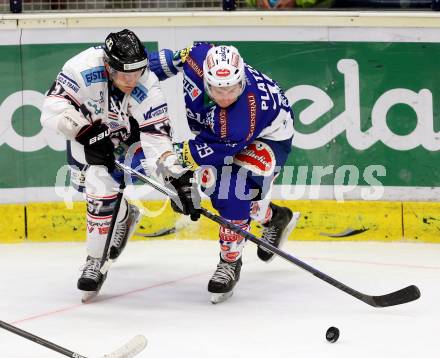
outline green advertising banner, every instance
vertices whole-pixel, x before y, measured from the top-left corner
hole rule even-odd
[[[371,174],[386,186],[409,186],[428,187],[440,185],[440,168],[436,164],[440,158],[440,123],[438,119],[440,88],[437,73],[437,60],[440,54],[440,44],[427,43],[282,42],[237,42],[236,45],[247,62],[278,81],[292,102],[296,117],[294,149],[288,161],[291,166],[293,181],[299,184],[347,184],[347,180],[338,183],[335,174],[338,168],[348,166],[355,179],[357,167],[359,178],[358,185],[372,185]],[[326,175],[319,179],[320,166]]]
[[[359,185],[375,185],[379,180],[384,186],[429,187],[440,186],[440,170],[436,164],[440,159],[440,124],[438,119],[440,87],[437,74],[437,62],[440,57],[440,44],[432,43],[313,42],[241,42],[233,42],[248,63],[278,81],[292,102],[296,118],[294,148],[288,161],[289,171],[277,182],[287,184],[348,184],[356,178]],[[42,99],[65,61],[91,44],[52,44],[44,45],[0,46],[2,85],[0,89],[0,165],[3,170],[0,176],[0,188],[41,187],[53,187],[58,168],[65,164],[65,146],[63,140],[40,128],[39,118]],[[157,49],[157,43],[148,43],[148,49]]]
[[[68,59],[91,46],[97,44],[61,44],[6,46],[0,46],[0,60],[2,72],[3,84],[0,88],[0,102],[2,102],[0,109],[0,167],[5,169],[0,176],[0,188],[47,187],[55,186],[57,170],[66,164],[65,140],[61,137],[48,130],[43,130],[40,124],[40,110],[45,94],[52,84],[63,65]],[[157,43],[146,43],[147,50],[157,50]]]

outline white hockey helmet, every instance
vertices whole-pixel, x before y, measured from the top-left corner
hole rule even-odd
[[[211,86],[216,87],[226,87],[233,86],[240,83],[241,89],[240,95],[241,94],[246,84],[245,77],[245,71],[244,62],[237,49],[233,46],[228,46],[222,45],[213,47],[209,50],[203,63],[204,81],[205,90],[211,97],[210,88]]]

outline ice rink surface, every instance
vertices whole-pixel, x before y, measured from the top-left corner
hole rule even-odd
[[[320,270],[364,293],[380,295],[414,284],[420,288],[422,296],[418,301],[389,308],[373,308],[318,279],[290,263],[278,258],[267,264],[257,260],[255,244],[247,242],[241,279],[231,299],[218,305],[211,305],[206,287],[218,261],[218,244],[213,241],[159,241],[130,242],[118,262],[113,265],[99,297],[93,303],[82,305],[76,285],[80,267],[85,259],[85,243],[0,245],[0,319],[88,357],[98,357],[115,349],[137,334],[144,334],[149,340],[147,348],[138,357],[153,358],[368,358],[440,358],[440,245],[409,243],[288,242],[283,249]],[[0,330],[0,358],[53,358],[63,356],[4,330]],[[325,332],[330,325],[340,328],[340,340],[332,345],[325,340]]]

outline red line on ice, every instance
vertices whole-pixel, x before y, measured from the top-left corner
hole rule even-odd
[[[180,278],[175,280],[163,282],[137,289],[129,291],[115,295],[101,298],[98,295],[99,302],[101,302],[130,295],[136,293],[155,288],[172,284],[182,281],[194,278],[202,275],[206,275],[206,272],[196,274]],[[37,319],[54,315],[63,312],[69,311],[89,304],[93,304],[93,300],[91,303],[85,304],[80,303],[62,308],[46,312],[14,321],[9,324],[17,324]]]

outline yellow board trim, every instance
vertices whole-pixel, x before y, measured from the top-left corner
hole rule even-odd
[[[51,203],[37,203],[27,204],[27,231],[28,235],[27,240],[33,242],[48,242],[71,241],[81,241],[85,240],[86,224],[86,206],[84,202],[74,202],[72,208],[67,208],[63,202],[55,202]]]
[[[301,217],[296,228],[290,236],[289,240],[322,241],[405,241],[435,243],[440,243],[440,203],[432,202],[378,202],[356,201],[339,202],[331,201],[281,201],[275,200],[276,204],[289,207],[294,211],[301,211]],[[54,203],[33,203],[25,205],[0,205],[0,243],[41,242],[85,241],[86,231],[86,205],[81,202],[74,203],[73,208],[68,208],[61,202]],[[218,240],[218,225],[203,216],[198,222],[191,222],[188,218],[173,212],[168,201],[157,201],[135,202],[145,215],[142,219],[132,240],[175,239],[183,240],[188,239]],[[155,238],[144,236],[177,226],[177,232]],[[253,222],[252,231],[255,235],[260,236],[262,228]],[[209,201],[203,201],[203,206],[213,211]],[[352,235],[338,237],[338,234],[352,231]]]
[[[25,205],[17,204],[4,204],[0,206],[0,243],[19,243],[25,241]]]
[[[406,202],[402,204],[403,232],[404,240],[409,240],[425,242],[438,243],[440,242],[440,204],[431,202]]]
[[[289,239],[312,241],[397,241],[402,240],[401,215],[401,202],[378,202],[356,201],[337,202],[335,201],[310,201],[282,201],[278,203],[288,207],[295,211],[300,211],[301,215],[296,228]],[[340,237],[331,237],[327,235],[337,235],[350,230],[357,231],[357,234]]]

